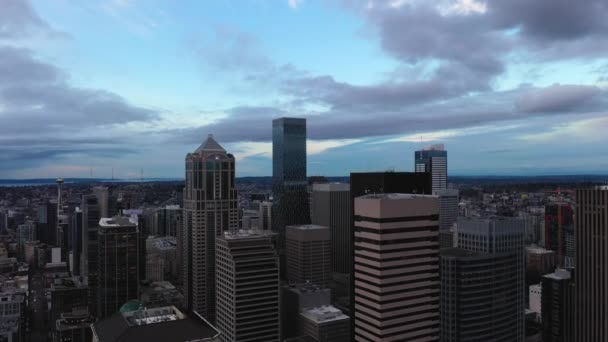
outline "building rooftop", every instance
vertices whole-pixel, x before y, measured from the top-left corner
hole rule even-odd
[[[199,146],[195,152],[195,153],[208,152],[218,152],[225,153],[226,151],[214,138],[212,134],[209,134],[207,139]]]
[[[444,151],[445,149],[445,145],[443,144],[431,144],[433,145],[428,145],[423,148],[422,150],[425,151]]]
[[[306,318],[315,322],[319,323],[323,323],[327,322],[340,320],[349,319],[349,316],[343,315],[342,311],[330,305],[323,305],[325,306],[316,307],[311,309],[303,310],[300,314]]]
[[[329,229],[328,227],[319,225],[311,224],[308,224],[304,225],[293,225],[287,226],[287,228],[301,230],[322,230]]]
[[[138,222],[136,218],[131,216],[130,217],[122,216],[115,216],[111,218],[101,218],[99,224],[102,227],[118,227],[131,226],[135,226],[139,223]]]
[[[215,328],[199,315],[195,313],[187,314],[183,313],[174,306],[166,306],[149,309],[139,309],[134,307],[135,311],[120,312],[98,322],[93,325],[93,331],[99,342],[114,341],[145,341],[149,342],[174,341],[215,341],[219,333]]]
[[[432,195],[413,194],[393,193],[379,193],[377,194],[370,194],[358,197],[360,199],[382,199],[395,200],[406,199],[427,198],[438,198],[438,196]]]
[[[532,246],[530,247],[526,247],[526,251],[529,253],[536,254],[554,254],[555,252],[551,250],[548,250],[544,248],[536,246]]]
[[[223,237],[228,240],[247,239],[266,238],[274,236],[276,233],[268,231],[255,229],[245,230],[241,229],[233,232],[225,231]]]
[[[568,271],[567,270],[558,268],[554,273],[549,274],[542,276],[544,277],[556,280],[567,280],[571,278],[571,273]]]
[[[316,191],[350,191],[350,184],[348,183],[315,183],[317,184],[313,184],[313,190]]]

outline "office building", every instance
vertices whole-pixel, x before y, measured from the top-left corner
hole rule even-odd
[[[149,308],[167,306],[174,306],[178,308],[184,308],[185,306],[184,297],[173,284],[167,281],[159,281],[157,282],[148,282],[141,287],[141,292],[140,299],[144,306]]]
[[[349,317],[345,315],[338,309],[330,305],[303,310],[299,315],[299,331],[300,335],[313,337],[317,342],[343,342],[350,341],[350,330],[351,322]]]
[[[242,210],[241,221],[241,226],[240,224],[241,229],[246,230],[256,229],[256,231],[259,227],[259,210],[258,210],[244,209],[246,210]]]
[[[573,258],[572,251],[570,251],[570,255],[567,253],[566,248],[568,239],[573,240],[574,234],[574,213],[571,205],[566,203],[553,203],[545,207],[545,248],[556,252],[557,264],[561,267],[565,267],[568,258]]]
[[[93,194],[83,195],[80,208],[82,211],[82,225],[80,263],[80,276],[85,277],[89,293],[88,303],[89,307],[89,313],[94,316],[98,314],[97,310],[98,296],[97,297],[99,283],[98,278],[99,267],[98,258],[98,238],[99,222],[102,217],[107,217],[107,197],[108,193],[107,188],[99,187],[93,188]],[[104,200],[105,198],[106,204],[104,205]]]
[[[156,235],[163,236],[176,236],[178,222],[180,222],[182,218],[183,210],[177,205],[169,205],[165,207],[160,209],[156,213],[155,219],[155,223],[156,229],[152,233]]]
[[[261,201],[259,205],[258,221],[259,229],[264,230],[272,230],[272,202],[268,201]]]
[[[232,231],[238,229],[238,217],[237,194],[235,182],[235,159],[233,155],[228,153],[209,135],[206,141],[197,149],[186,156],[186,177],[184,197],[184,210],[183,255],[185,260],[184,267],[184,281],[182,285],[189,309],[197,312],[211,322],[215,322],[216,295],[215,290],[215,239],[226,231]]]
[[[608,252],[608,186],[589,189],[580,189],[576,191],[576,255],[575,259],[576,267],[574,272],[576,288],[576,314],[575,335],[578,342],[608,341],[608,326],[605,314],[608,307],[608,279],[605,272],[608,268],[608,260],[606,256]]]
[[[158,281],[169,280],[174,281],[177,277],[177,273],[178,263],[176,253],[176,239],[171,236],[165,236],[161,237],[148,237],[146,241],[146,279],[149,281]]]
[[[537,244],[544,247],[545,243],[545,211],[544,207],[528,207],[528,211],[520,213],[520,217],[525,221],[525,242],[527,245],[532,244]]]
[[[440,206],[440,231],[448,231],[453,228],[454,224],[457,222],[459,211],[459,191],[455,189],[442,189],[440,190],[434,190],[433,194],[439,196]]]
[[[325,287],[329,284],[332,275],[331,268],[330,231],[328,227],[316,225],[297,225],[293,226],[287,226],[286,233],[286,250],[287,272],[287,279],[292,283],[296,284],[310,282]]]
[[[83,214],[82,210],[78,207],[76,207],[71,217],[71,222],[70,226],[71,232],[70,236],[71,242],[71,253],[70,270],[72,274],[77,276],[81,275],[81,261],[83,245],[82,246],[83,232]]]
[[[221,332],[220,341],[225,342],[257,341],[274,342],[280,341],[279,260],[268,233],[240,231],[241,232],[226,232],[216,240],[216,266],[217,280],[216,284],[217,300],[217,327]]]
[[[62,313],[55,323],[53,335],[53,342],[90,342],[92,339],[92,326],[95,320],[86,309],[76,309],[71,312]]]
[[[311,283],[304,283],[302,284],[295,284],[285,285],[282,287],[281,304],[281,341],[299,336],[300,327],[300,323],[298,319],[294,319],[294,317],[299,317],[300,312],[317,307],[330,305],[331,301],[331,290]]]
[[[273,137],[273,189],[272,227],[277,234],[277,247],[281,260],[281,268],[284,264],[285,232],[287,225],[310,224],[310,213],[307,174],[306,131],[306,120],[299,118],[279,118],[272,121]],[[280,274],[284,275],[284,269]]]
[[[529,291],[528,292],[528,310],[536,314],[536,321],[540,321],[542,311],[541,307],[542,287],[541,284],[536,284],[528,287]]]
[[[354,341],[439,341],[439,243],[438,239],[439,221],[439,201],[437,196],[405,194],[376,194],[355,198],[354,281]]]
[[[524,236],[524,225],[522,219],[494,217],[490,218],[458,218],[457,243],[458,248],[479,254],[457,258],[448,258],[445,265],[442,261],[442,303],[442,328],[442,336],[450,341],[458,341],[468,338],[480,338],[487,341],[499,337],[511,341],[523,341],[525,336],[524,318],[525,302],[525,267],[523,242]],[[454,301],[462,299],[469,306],[459,306]],[[455,267],[450,270],[449,262],[453,262]],[[477,289],[477,283],[482,285]]]
[[[65,313],[69,313],[75,310],[87,310],[88,300],[88,291],[86,285],[81,282],[78,277],[59,277],[51,280],[50,293],[49,322],[51,327],[55,329],[57,320],[61,319],[61,314]]]
[[[351,261],[352,255],[348,253],[352,248],[352,241],[351,222],[352,214],[351,210],[350,185],[341,183],[313,184],[311,207],[312,207],[312,215],[311,220],[313,224],[323,226],[329,227],[331,239],[331,257],[332,271],[339,273],[350,273],[352,268]]]
[[[27,312],[26,311],[26,295],[24,292],[12,291],[4,292],[0,294],[0,341],[15,342],[24,342],[27,340],[26,321]]]
[[[112,218],[102,218],[99,223],[98,236],[98,260],[99,264],[98,277],[98,318],[105,318],[116,312],[122,305],[130,300],[137,299],[139,294],[139,246],[138,241],[139,237],[138,224],[136,218],[130,217],[116,216]]]
[[[105,319],[97,322],[93,325],[93,342],[135,341],[158,342],[164,342],[168,341],[175,342],[219,342],[220,332],[200,315],[195,312],[183,312],[173,306],[150,308],[143,307],[141,303],[135,301],[127,303],[121,307],[120,311]]]
[[[442,190],[447,188],[448,171],[447,152],[445,149],[443,144],[425,146],[423,149],[415,152],[415,172],[427,172],[432,174],[432,187],[433,191]]]
[[[554,272],[556,265],[556,256],[554,251],[549,250],[539,247],[525,247],[526,257],[526,277],[527,285],[535,284],[539,284],[542,276]]]
[[[574,338],[574,324],[575,320],[574,293],[575,286],[570,272],[563,269],[558,269],[553,273],[549,274],[542,277],[542,295],[541,299],[542,315],[542,333],[544,342],[574,342],[579,340]]]

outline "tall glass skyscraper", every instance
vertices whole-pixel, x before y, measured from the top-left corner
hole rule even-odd
[[[273,120],[273,195],[272,226],[274,231],[278,233],[278,241],[277,245],[279,253],[284,261],[285,227],[289,225],[310,224],[309,198],[307,181],[306,136],[306,120],[302,118],[280,118]]]
[[[419,151],[415,151],[415,172],[428,172],[432,174],[432,190],[435,191],[445,189],[447,188],[447,152],[445,149],[443,144],[434,145],[428,146]]]

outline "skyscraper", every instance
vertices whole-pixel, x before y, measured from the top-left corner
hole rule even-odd
[[[325,184],[314,184],[312,195],[312,223],[318,225],[329,227],[331,238],[332,270],[339,273],[349,273],[351,270],[351,255],[349,251],[352,247],[352,243],[351,220],[352,216],[350,198],[350,188],[349,184],[337,183],[327,183]]]
[[[98,279],[98,318],[104,318],[118,311],[121,306],[127,302],[139,298],[139,245],[138,240],[139,236],[137,218],[117,216],[112,218],[102,218],[99,223],[98,236],[98,252],[99,272]]]
[[[250,233],[242,230],[241,232],[226,232],[222,235],[217,237],[216,262],[217,281],[216,285],[217,299],[217,327],[221,332],[220,341],[225,342],[257,341],[272,342],[280,342],[280,298],[279,261],[268,233]]]
[[[99,198],[103,198],[103,192],[99,189],[93,194],[83,196],[81,204],[82,214],[82,224],[81,245],[82,247],[80,261],[80,275],[86,278],[89,294],[89,298],[88,303],[89,307],[89,311],[93,316],[97,315],[99,266],[98,259],[98,238],[99,222],[102,217],[107,217],[107,205],[104,210]],[[107,195],[107,187],[105,192]]]
[[[298,284],[308,282],[319,285],[323,287],[327,287],[331,279],[330,229],[327,227],[316,225],[297,225],[295,226],[287,226],[286,233],[286,249],[287,277],[290,282]]]
[[[575,287],[571,277],[571,273],[563,269],[558,269],[553,273],[549,274],[542,277],[542,298],[541,296],[543,342],[575,342],[574,333],[575,307],[574,309],[574,291]]]
[[[566,267],[566,261],[574,257],[572,251],[568,254],[567,247],[567,241],[569,237],[573,240],[574,238],[574,218],[572,206],[567,203],[553,203],[545,207],[545,248],[556,252],[557,262],[560,267]]]
[[[215,322],[215,306],[216,301],[215,288],[215,238],[227,231],[238,229],[237,191],[235,185],[235,158],[214,140],[213,136],[209,135],[206,141],[197,149],[186,156],[186,176],[184,198],[184,229],[182,237],[185,241],[183,253],[185,257],[184,271],[185,281],[183,285],[186,299],[189,309],[197,312],[211,322]]]
[[[430,172],[432,175],[432,187],[433,191],[438,190],[447,189],[447,183],[448,172],[447,161],[447,152],[445,149],[443,144],[439,144],[435,145],[432,145],[425,147],[421,150],[415,152],[415,172]]]
[[[576,256],[575,260],[576,314],[575,334],[577,342],[608,341],[608,318],[605,313],[608,306],[608,280],[606,272],[608,268],[608,260],[606,256],[608,252],[608,186],[591,189],[580,189],[576,191]]]
[[[438,240],[439,220],[439,202],[437,196],[405,194],[378,194],[355,198],[354,283],[354,341],[439,341],[439,244]]]
[[[523,341],[525,336],[524,321],[525,298],[524,267],[524,224],[522,220],[511,218],[459,218],[456,238],[458,247],[456,252],[447,251],[442,262],[442,341],[457,341],[473,339],[490,341],[500,339],[511,341]]]
[[[432,194],[439,196],[440,206],[440,231],[449,231],[457,221],[459,210],[459,191],[455,189],[444,189],[440,190],[434,190]]]
[[[301,118],[279,118],[272,121],[273,129],[273,197],[272,220],[273,231],[277,232],[278,251],[283,263],[284,258],[285,238],[285,228],[289,225],[306,224],[310,223],[310,216],[307,174],[306,139],[306,120]]]

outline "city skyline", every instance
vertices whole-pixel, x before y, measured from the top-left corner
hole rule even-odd
[[[185,171],[178,166],[184,154],[211,132],[234,154],[240,166],[238,176],[271,175],[271,120],[280,117],[303,117],[308,121],[308,173],[341,176],[353,172],[393,169],[412,171],[411,154],[427,144],[444,143],[450,152],[450,175],[604,174],[608,163],[599,157],[608,138],[602,133],[608,125],[607,111],[608,61],[605,57],[608,6],[601,0],[513,2],[470,0],[421,1],[327,0],[262,0],[191,2],[176,7],[165,1],[99,0],[93,2],[3,0],[0,16],[0,117],[3,123],[0,129],[0,178],[81,177],[101,177],[134,178],[144,169],[146,177],[181,177]]]

